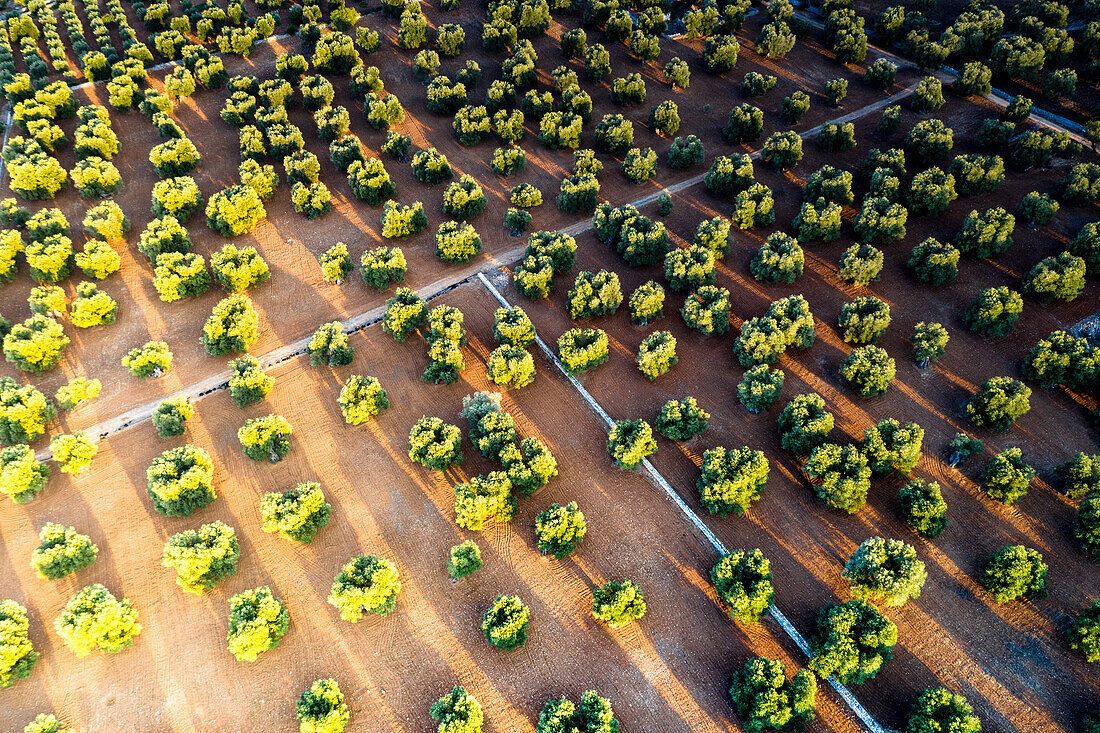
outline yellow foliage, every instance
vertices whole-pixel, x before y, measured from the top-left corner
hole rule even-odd
[[[209,288],[210,277],[206,269],[205,260],[201,255],[190,253],[164,252],[157,257],[154,280],[154,285],[162,301],[171,302],[203,293]]]
[[[32,500],[36,494],[44,488],[50,472],[49,467],[36,459],[34,450],[24,444],[5,447],[0,453],[0,491],[18,504],[25,504]]]
[[[15,327],[3,338],[3,347],[6,357],[24,371],[39,372],[50,370],[57,365],[62,351],[70,342],[61,324],[52,318],[40,315],[35,315]]]
[[[52,199],[66,182],[66,171],[55,158],[41,154],[40,155],[20,158],[8,162],[6,166],[11,178],[11,189],[26,200]]]
[[[86,328],[113,323],[117,317],[118,305],[107,293],[98,289],[92,282],[83,281],[77,287],[77,292],[79,297],[74,300],[70,308],[70,318],[73,325],[82,328]]]
[[[62,409],[73,410],[90,400],[98,396],[101,390],[101,382],[97,379],[88,379],[84,377],[76,377],[67,384],[58,388],[55,397]]]
[[[45,283],[55,283],[65,278],[71,272],[73,261],[73,253],[71,239],[63,234],[53,234],[41,240],[31,242],[26,249],[26,260],[32,271],[32,276],[36,282]]]
[[[269,267],[253,246],[238,248],[231,244],[227,244],[212,256],[211,263],[215,278],[224,289],[230,292],[241,292],[268,279],[270,275]]]
[[[81,196],[87,198],[104,196],[114,192],[121,187],[121,174],[113,163],[97,156],[91,156],[77,162],[75,167],[70,171],[70,175]]]
[[[244,185],[236,185],[210,196],[206,210],[208,225],[225,236],[238,236],[251,232],[260,221],[267,215],[262,201],[255,189]]]
[[[19,230],[14,229],[0,230],[0,282],[7,282],[14,278],[18,264],[17,258],[25,249]]]
[[[105,201],[88,210],[82,223],[85,230],[96,235],[107,241],[123,239],[131,224],[117,203],[113,201]]]
[[[98,239],[92,239],[85,242],[83,246],[83,251],[75,255],[75,263],[87,276],[102,280],[120,268],[121,258],[115,249],[105,241]]]
[[[98,450],[98,446],[83,432],[76,432],[70,435],[60,434],[51,437],[50,447],[54,460],[58,462],[61,471],[75,475],[86,471]]]

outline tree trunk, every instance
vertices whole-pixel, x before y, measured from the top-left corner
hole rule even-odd
[[[163,371],[160,366],[156,366],[155,368],[154,366],[153,374],[154,378],[158,378],[162,376],[164,372]]]

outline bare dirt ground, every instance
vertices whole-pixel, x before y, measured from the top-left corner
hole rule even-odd
[[[642,185],[631,184],[619,172],[621,161],[605,155],[600,196],[614,202],[632,200],[704,171],[715,155],[749,151],[751,145],[733,146],[720,138],[730,107],[749,101],[767,112],[762,140],[782,125],[778,113],[782,97],[800,89],[811,95],[811,110],[795,129],[805,130],[885,96],[857,82],[861,69],[837,66],[813,40],[802,41],[786,60],[764,61],[750,49],[758,29],[750,23],[742,33],[742,55],[735,70],[721,76],[708,75],[698,61],[702,43],[666,41],[659,60],[641,65],[620,44],[611,47],[614,76],[639,71],[647,80],[648,102],[635,107],[618,107],[610,102],[610,83],[585,80],[581,60],[569,62],[594,100],[593,120],[582,134],[582,147],[591,146],[594,125],[604,113],[621,113],[635,123],[635,144],[659,152],[657,179]],[[102,285],[120,304],[120,317],[114,325],[92,329],[69,329],[71,341],[60,368],[34,379],[51,392],[73,376],[97,377],[104,382],[103,399],[66,417],[66,430],[86,428],[174,392],[224,368],[224,360],[208,358],[198,341],[203,322],[223,293],[218,287],[201,296],[163,304],[152,285],[152,266],[136,247],[140,234],[151,219],[151,189],[159,179],[148,160],[149,149],[163,141],[151,123],[135,111],[124,113],[111,109],[112,122],[123,147],[116,161],[126,187],[113,197],[132,221],[125,248],[118,242],[123,268]],[[371,207],[354,198],[344,177],[329,160],[328,146],[317,138],[312,115],[299,104],[287,110],[321,164],[322,179],[333,195],[333,211],[312,222],[294,212],[286,180],[266,204],[267,218],[252,234],[228,240],[207,227],[202,208],[186,224],[195,251],[208,259],[225,243],[255,246],[271,267],[272,279],[249,292],[261,317],[261,337],[251,350],[262,355],[306,336],[322,322],[349,317],[380,306],[391,293],[369,290],[354,272],[341,288],[322,282],[316,256],[338,241],[346,242],[356,265],[362,252],[380,245],[380,207]],[[451,129],[451,117],[428,112],[424,84],[413,78],[410,52],[396,48],[394,21],[374,13],[361,20],[383,34],[383,50],[364,59],[379,66],[387,89],[396,94],[406,108],[406,120],[394,129],[413,136],[415,150],[434,145],[449,158],[456,176],[466,172],[479,180],[489,201],[484,212],[471,220],[483,239],[484,253],[465,266],[449,265],[435,257],[434,230],[449,217],[442,212],[443,185],[425,187],[414,178],[410,166],[382,156],[397,188],[397,201],[424,201],[430,226],[407,241],[385,241],[402,247],[408,261],[408,285],[415,288],[447,285],[495,264],[511,262],[525,243],[509,236],[502,223],[510,187],[525,181],[542,189],[545,203],[533,211],[531,230],[556,229],[584,219],[558,212],[555,202],[559,183],[572,167],[572,151],[551,151],[537,141],[537,127],[527,121],[527,170],[508,178],[496,176],[488,165],[499,140],[493,135],[469,149],[458,144]],[[174,116],[200,151],[202,162],[192,174],[205,198],[238,180],[237,131],[218,117],[229,90],[205,90],[177,104]],[[647,128],[649,108],[669,98],[680,106],[683,134],[696,134],[705,141],[708,159],[696,169],[675,172],[667,167],[668,141]],[[489,54],[480,48],[480,11],[472,7],[444,14],[428,10],[433,22],[457,22],[467,29],[467,50],[460,61],[446,61],[441,71],[453,73],[468,57],[477,60],[485,75],[471,102],[481,102],[489,80],[498,74],[504,54]],[[158,380],[136,380],[121,365],[121,357],[130,349],[152,339],[168,341],[176,360],[170,373]],[[298,48],[296,38],[256,46],[249,60],[226,56],[228,72],[271,78],[276,54]],[[353,133],[359,136],[369,155],[376,155],[386,135],[369,127],[362,118],[362,104],[351,97],[346,78],[334,77],[336,101],[350,109]],[[0,312],[15,323],[29,316],[26,296],[34,283],[25,270],[0,293]],[[83,241],[80,222],[95,200],[81,200],[71,185],[52,201],[30,203],[32,209],[58,206],[74,228],[74,246]],[[564,62],[556,39],[562,29],[556,24],[548,35],[537,39],[541,90],[551,88],[550,70]],[[741,77],[751,69],[779,76],[780,82],[766,97],[746,101],[738,91]],[[663,65],[676,54],[693,62],[690,90],[674,91],[663,79]],[[842,109],[827,108],[821,93],[823,82],[839,75],[853,78]],[[105,86],[101,83],[81,89],[80,100],[107,106]],[[57,154],[66,170],[75,164],[70,147]],[[64,285],[71,298],[81,275],[78,270]],[[153,87],[161,89],[165,70],[154,73]],[[0,373],[20,377],[12,365],[4,364]],[[76,119],[61,124],[72,139]],[[913,80],[901,74],[897,90]],[[282,161],[270,160],[283,179]]]
[[[463,310],[469,335],[463,379],[450,386],[428,385],[418,378],[427,361],[425,344],[417,336],[400,345],[376,326],[353,336],[356,360],[341,370],[311,368],[303,356],[277,370],[277,387],[267,401],[241,412],[220,391],[201,400],[184,437],[163,441],[146,422],[102,443],[91,473],[74,481],[57,478],[35,502],[20,508],[7,501],[0,508],[0,531],[5,557],[0,594],[29,605],[35,647],[43,654],[31,678],[12,687],[0,718],[6,731],[50,707],[84,730],[185,731],[220,730],[291,729],[295,698],[316,677],[335,676],[353,709],[349,731],[434,731],[426,708],[454,684],[465,684],[485,706],[488,731],[530,731],[545,700],[596,688],[609,697],[626,730],[724,731],[737,729],[726,692],[732,670],[755,653],[797,660],[797,650],[770,619],[753,628],[735,627],[716,603],[708,575],[716,556],[655,486],[636,473],[618,471],[605,459],[603,427],[550,362],[536,353],[538,376],[531,386],[505,395],[505,407],[516,417],[522,434],[542,438],[558,459],[560,476],[521,504],[511,524],[469,533],[454,525],[452,483],[494,467],[466,445],[461,469],[439,475],[407,459],[407,430],[424,413],[466,426],[457,414],[463,395],[492,387],[482,362],[491,350],[492,301],[480,286],[470,284],[438,300]],[[71,592],[96,581],[133,600],[145,630],[127,652],[77,659],[50,628]],[[159,566],[161,548],[170,535],[218,519],[236,528],[242,552],[238,573],[201,598],[180,592],[171,571]],[[188,441],[207,449],[215,460],[218,501],[186,519],[159,516],[145,494],[145,467],[161,451]],[[381,554],[397,563],[404,587],[394,614],[349,624],[326,601],[331,580],[343,562],[359,552]],[[227,597],[257,585],[270,585],[291,611],[291,628],[278,647],[251,664],[235,661],[225,648]],[[309,547],[262,533],[257,506],[262,492],[287,489],[304,480],[319,480],[335,512]],[[37,578],[27,563],[39,527],[48,520],[72,524],[99,544],[100,555],[93,567],[55,585]],[[551,503],[578,500],[589,526],[581,548],[565,561],[548,561],[535,549],[534,515]],[[498,593],[517,593],[533,610],[530,639],[518,652],[501,652],[488,645],[480,630],[481,615]],[[612,632],[590,616],[591,589],[610,579],[630,577],[642,586],[650,610],[640,623]],[[295,428],[291,453],[280,464],[253,463],[241,453],[234,433],[245,418],[270,413],[284,414]],[[336,401],[343,380],[354,373],[376,375],[387,389],[392,407],[367,426],[345,426]],[[447,551],[468,536],[479,542],[486,567],[457,584],[446,573]],[[820,719],[810,730],[855,731],[857,726],[825,687],[819,697]]]
[[[161,441],[146,422],[102,443],[91,474],[74,482],[56,474],[44,494],[26,507],[0,504],[0,539],[5,550],[0,595],[28,603],[41,660],[32,677],[7,694],[18,726],[50,706],[87,730],[248,730],[262,719],[281,729],[293,727],[293,699],[314,677],[337,676],[354,710],[351,730],[431,730],[426,708],[454,683],[466,684],[485,706],[490,730],[530,730],[545,699],[595,688],[610,697],[626,730],[738,730],[725,692],[731,671],[753,653],[804,661],[773,622],[749,630],[733,626],[716,606],[707,573],[715,557],[652,483],[609,466],[602,426],[539,353],[536,384],[506,397],[525,434],[538,434],[557,455],[562,476],[523,502],[512,524],[479,537],[487,567],[469,581],[453,585],[445,571],[445,552],[466,534],[453,525],[451,482],[490,468],[475,455],[446,479],[408,464],[406,431],[425,412],[456,423],[462,396],[484,387],[493,301],[477,287],[464,287],[440,299],[464,310],[471,336],[462,382],[441,388],[418,381],[427,359],[423,341],[396,344],[375,326],[353,337],[357,362],[343,370],[314,370],[300,357],[275,369],[277,389],[265,404],[239,412],[221,392],[202,399],[185,439],[209,449],[218,467],[218,502],[187,520],[166,519],[150,510],[143,470],[158,452],[185,440]],[[703,517],[694,486],[703,450],[718,445],[764,449],[773,465],[769,488],[747,517],[705,520],[729,547],[761,547],[773,562],[778,604],[805,634],[817,609],[847,595],[838,570],[857,543],[872,535],[899,537],[917,546],[931,573],[922,598],[890,613],[902,632],[893,662],[855,693],[883,725],[900,729],[912,694],[942,683],[970,697],[988,730],[1071,730],[1100,695],[1096,673],[1061,640],[1066,620],[1098,595],[1094,569],[1069,538],[1074,509],[1050,485],[1051,469],[1079,450],[1097,451],[1086,398],[1035,389],[1030,412],[1006,435],[979,434],[988,448],[959,471],[945,467],[942,449],[957,430],[970,428],[960,409],[975,386],[994,374],[1018,375],[1020,361],[1036,340],[1097,310],[1094,282],[1074,304],[1044,305],[1028,298],[1017,332],[999,341],[976,338],[961,325],[964,306],[981,288],[1004,284],[1015,288],[1030,265],[1057,251],[1097,210],[1063,207],[1050,228],[1017,229],[1015,249],[994,261],[963,261],[957,281],[941,290],[918,286],[903,268],[910,248],[929,235],[948,241],[971,209],[1015,205],[1029,190],[1052,191],[1065,167],[1011,174],[999,192],[960,199],[941,218],[911,218],[906,240],[888,245],[882,281],[864,289],[837,285],[835,262],[853,238],[806,246],[807,272],[793,287],[756,283],[746,265],[767,234],[787,227],[800,205],[798,187],[824,162],[857,170],[868,148],[895,146],[918,117],[906,109],[900,135],[880,144],[872,137],[877,114],[857,122],[859,147],[849,153],[823,153],[807,140],[805,160],[790,175],[756,172],[776,192],[776,226],[735,234],[718,279],[731,293],[735,323],[729,335],[704,339],[686,330],[677,312],[683,298],[670,293],[664,320],[648,328],[631,326],[624,311],[592,323],[612,336],[613,359],[581,380],[614,418],[654,417],[666,400],[692,393],[713,414],[709,432],[683,446],[661,439],[655,465]],[[805,130],[886,96],[859,83],[860,69],[838,67],[812,38],[778,63],[760,59],[750,48],[763,18],[747,22],[738,67],[720,79],[702,71],[698,43],[664,41],[661,59],[644,66],[612,46],[613,77],[639,70],[650,95],[641,107],[612,106],[607,85],[582,80],[600,115],[620,112],[635,122],[635,144],[659,152],[657,182],[631,186],[606,155],[600,197],[622,204],[704,171],[715,155],[749,151],[778,128],[781,98],[799,88],[812,96],[811,110],[795,129]],[[124,152],[116,160],[128,187],[115,197],[133,222],[121,270],[102,286],[121,303],[118,323],[91,331],[66,330],[73,341],[59,370],[30,380],[49,392],[77,374],[103,379],[103,397],[55,426],[67,432],[111,418],[221,371],[225,360],[206,357],[197,338],[220,290],[185,302],[160,303],[148,264],[136,248],[156,178],[146,154],[160,139],[143,116],[111,112]],[[408,110],[400,130],[445,152],[455,169],[478,177],[490,204],[474,221],[486,251],[467,266],[446,266],[433,255],[444,186],[420,187],[408,166],[385,159],[401,202],[424,201],[430,227],[403,246],[413,288],[439,288],[509,259],[524,245],[500,227],[509,187],[526,180],[544,191],[531,229],[558,229],[584,220],[559,214],[553,202],[572,154],[545,150],[528,124],[526,172],[501,180],[487,166],[497,139],[464,149],[454,140],[449,118],[429,113],[408,52],[394,49],[393,21],[372,14],[359,22],[384,31],[384,50],[369,58]],[[295,342],[322,323],[378,308],[389,294],[369,291],[354,274],[342,287],[321,283],[315,255],[337,241],[347,242],[354,258],[379,243],[379,209],[355,200],[304,110],[288,110],[319,160],[335,209],[313,223],[294,213],[285,181],[267,206],[268,220],[251,235],[227,241],[257,246],[272,268],[272,280],[251,293],[262,316],[258,356]],[[853,517],[830,514],[813,498],[794,458],[779,451],[774,419],[786,398],[814,389],[838,416],[834,439],[856,439],[879,418],[915,420],[925,428],[925,455],[915,474],[941,482],[952,524],[935,542],[921,541],[897,520],[892,506],[902,478],[875,479],[868,507]],[[804,292],[818,318],[816,346],[783,358],[788,383],[776,409],[750,416],[735,401],[741,370],[731,353],[738,322],[764,312],[770,299]],[[117,656],[76,660],[49,627],[70,594],[91,581],[132,598],[146,627],[135,648]],[[880,342],[898,361],[898,377],[881,400],[861,401],[835,375],[848,349],[834,330],[841,304],[866,291],[890,303],[895,322]],[[169,535],[217,519],[231,523],[242,542],[241,570],[204,599],[183,595],[158,560]],[[349,626],[325,603],[331,578],[348,556],[373,550],[396,561],[406,587],[394,615]],[[226,597],[264,583],[289,602],[293,626],[279,647],[248,668],[224,651]],[[218,118],[227,90],[204,91],[177,106],[176,117],[204,156],[194,175],[205,197],[236,181],[236,131]],[[1038,547],[1050,565],[1050,599],[993,607],[973,580],[980,561],[1008,542]],[[259,531],[259,495],[316,478],[334,505],[333,523],[306,549]],[[552,300],[532,305],[509,288],[508,297],[526,308],[549,343],[571,325],[562,303],[578,269],[615,269],[628,292],[661,270],[627,268],[589,232],[579,237],[578,267],[557,279]],[[100,560],[76,579],[53,584],[35,578],[26,561],[46,520],[73,524],[100,544]],[[533,516],[550,502],[578,499],[590,522],[585,544],[571,561],[547,562],[534,550]],[[989,501],[975,481],[991,452],[1017,444],[1041,475],[1026,498],[1010,509]],[[500,592],[518,592],[534,609],[531,641],[515,655],[492,650],[478,628],[482,611]],[[590,587],[621,576],[639,580],[651,609],[640,625],[610,633],[588,613]],[[287,415],[297,431],[291,455],[276,466],[253,464],[241,455],[234,432],[245,418],[271,412]],[[703,137],[708,160],[697,169],[675,172],[665,166],[668,143],[646,128],[649,107],[667,99],[678,101],[684,133]],[[389,389],[392,408],[370,426],[345,427],[335,402],[343,377],[373,373]],[[731,209],[699,185],[679,193],[667,223],[677,244],[689,243],[699,220]],[[673,330],[681,364],[651,385],[632,365],[638,342],[656,328]],[[169,341],[177,362],[161,381],[138,381],[120,366],[121,355],[152,337]],[[952,340],[944,360],[922,373],[912,365],[907,337],[916,321],[932,319],[948,325]],[[503,59],[480,50],[480,13],[470,6],[446,15],[428,10],[432,23],[459,22],[467,29],[467,52],[486,73],[476,102]],[[765,110],[765,131],[755,144],[734,147],[719,137],[730,108],[746,101]],[[995,108],[951,98],[939,115],[954,128],[957,154]],[[24,273],[0,292],[0,312],[13,321],[25,319],[31,279]],[[250,60],[226,59],[230,73],[263,73],[293,42],[258,46]],[[855,730],[855,722],[830,692],[821,692],[818,730]],[[368,128],[344,84],[337,83],[337,102],[351,110],[353,130],[373,154],[385,136]],[[763,98],[742,99],[738,80],[751,69],[779,76],[779,85]],[[561,59],[555,27],[537,42],[541,91]],[[692,62],[691,89],[673,93],[659,69],[674,55]],[[206,227],[201,210],[187,223],[196,251],[208,257],[226,241]],[[853,80],[841,110],[825,107],[821,84],[839,75]],[[69,190],[55,201],[78,231],[87,203]],[[918,77],[902,72],[895,93]],[[107,104],[102,84],[88,98]]]
[[[799,205],[798,186],[823,162],[856,170],[873,142],[874,116],[856,123],[860,146],[847,154],[824,153],[809,143],[804,161],[788,177],[757,169],[757,179],[776,189],[777,226],[733,234],[730,253],[719,266],[718,284],[729,289],[735,326],[726,336],[702,337],[686,328],[678,311],[684,298],[668,291],[664,319],[647,327],[631,325],[625,305],[617,314],[582,324],[607,330],[612,343],[611,361],[580,379],[615,419],[654,419],[665,401],[693,394],[712,415],[709,430],[683,446],[663,439],[653,463],[701,516],[707,516],[694,488],[703,451],[717,445],[763,449],[773,464],[768,489],[746,518],[708,518],[707,524],[725,544],[761,547],[774,563],[778,603],[800,629],[808,629],[818,608],[848,596],[838,572],[856,545],[871,535],[898,537],[917,546],[931,573],[921,598],[889,613],[901,630],[897,653],[875,680],[855,689],[858,698],[887,727],[903,727],[906,707],[899,702],[938,681],[966,694],[986,723],[1000,730],[1072,729],[1100,691],[1095,671],[1065,645],[1062,634],[1067,621],[1096,596],[1095,567],[1071,540],[1074,507],[1052,487],[1052,469],[1079,451],[1096,451],[1096,432],[1088,426],[1086,407],[1065,393],[1034,389],[1031,410],[1005,435],[977,431],[987,450],[957,470],[946,467],[944,449],[957,430],[974,431],[961,409],[978,384],[995,375],[1018,376],[1020,361],[1036,341],[1096,310],[1092,286],[1073,304],[1045,305],[1028,298],[1018,330],[1001,340],[982,339],[961,324],[966,304],[982,288],[1003,284],[1018,288],[1020,277],[1038,260],[1057,253],[1096,209],[1063,208],[1051,229],[1018,229],[1012,251],[994,261],[963,261],[957,281],[941,290],[918,285],[904,269],[909,249],[928,235],[949,241],[970,208],[1010,207],[1029,190],[1051,191],[1062,170],[1013,173],[999,192],[959,199],[942,218],[910,218],[906,240],[884,246],[887,264],[881,280],[866,289],[837,285],[836,258],[853,241],[849,230],[833,243],[806,246],[806,273],[792,286],[760,284],[748,276],[748,262],[768,233],[787,228]],[[925,454],[914,475],[938,481],[948,502],[951,525],[936,541],[922,541],[898,520],[892,505],[903,478],[874,479],[868,507],[851,517],[829,512],[815,499],[793,456],[781,452],[775,427],[777,412],[794,394],[819,391],[838,418],[833,440],[857,440],[878,419],[914,420],[925,428]],[[804,293],[817,317],[817,344],[803,352],[788,352],[779,365],[788,375],[782,398],[769,413],[751,416],[737,402],[736,387],[743,371],[731,352],[739,321],[764,313],[768,302],[791,293]],[[898,362],[898,375],[886,397],[863,401],[840,381],[836,371],[849,350],[834,326],[842,304],[860,294],[873,294],[890,304],[894,323],[880,342]],[[619,273],[624,297],[647,279],[663,280],[660,267],[630,269],[589,232],[580,237],[576,270],[557,279],[552,299],[531,304],[508,285],[507,298],[525,306],[548,344],[572,325],[565,302],[575,271],[609,269]],[[1023,543],[1041,550],[1050,566],[1050,598],[998,606],[992,604],[974,580],[980,563],[1002,545]],[[1010,508],[987,499],[976,480],[992,452],[1018,445],[1039,474],[1028,496]],[[687,245],[700,219],[728,212],[731,205],[697,188],[677,200],[667,224],[677,245]],[[634,366],[634,356],[643,337],[657,329],[670,329],[678,340],[679,364],[651,385]],[[929,370],[916,369],[906,340],[916,322],[929,319],[943,322],[952,334],[946,357]],[[972,152],[966,144],[989,109],[954,100],[941,116],[955,129],[956,152]],[[920,118],[906,110],[901,134]]]

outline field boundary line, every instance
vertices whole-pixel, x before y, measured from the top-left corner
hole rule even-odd
[[[729,553],[724,545],[647,458],[643,458],[641,463],[655,483],[662,488],[668,497],[720,555]],[[608,428],[614,425],[614,421],[594,397],[565,367],[540,336],[536,334],[535,341],[545,356],[551,360],[595,413],[604,421]],[[886,729],[882,727],[855,697],[847,687],[830,676],[827,681],[871,733],[887,733]],[[788,636],[808,657],[812,656],[808,641],[773,602],[767,610]],[[478,272],[477,277],[485,287],[504,308],[513,307],[486,276],[484,272]]]
[[[196,400],[227,388],[231,372],[226,369],[144,404],[132,408],[119,415],[84,428],[80,431],[88,433],[92,440],[98,442],[150,419],[161,401],[176,398],[185,398]],[[480,271],[470,272],[466,270],[439,278],[415,291],[425,302],[429,302],[471,281]],[[264,370],[270,369],[306,353],[308,344],[314,334],[310,333],[295,341],[256,357]],[[385,313],[385,305],[380,305],[339,322],[344,333],[353,334],[381,321]],[[486,269],[491,270],[516,260],[526,248],[525,244],[501,254],[499,258],[494,258]],[[53,455],[47,447],[36,453],[41,461]]]
[[[223,370],[153,401],[127,410],[122,414],[83,429],[97,442],[151,418],[160,402],[165,399],[179,398],[198,399],[228,387],[229,371]],[[526,248],[524,244],[491,257],[486,267],[476,271],[446,275],[420,288],[416,293],[427,302],[473,280],[477,276],[512,264],[523,257]],[[313,334],[309,334],[291,343],[273,350],[258,358],[265,370],[303,354]],[[652,203],[665,193],[678,193],[703,182],[706,173],[687,178],[654,191],[625,204],[640,207]],[[384,306],[378,306],[341,321],[343,331],[350,334],[363,329],[380,321],[384,314]],[[832,122],[845,122],[857,119],[897,101],[912,92],[916,83],[899,92],[848,113]],[[592,218],[588,216],[558,230],[571,236],[579,236],[592,228]],[[819,132],[824,123],[800,133],[800,137],[805,139]],[[47,460],[52,454],[47,447],[36,453],[41,460]],[[760,159],[762,148],[748,154],[753,159]],[[0,160],[0,177],[3,169]]]

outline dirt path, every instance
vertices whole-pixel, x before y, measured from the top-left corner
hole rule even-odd
[[[42,656],[31,677],[6,690],[0,729],[15,730],[41,710],[54,709],[80,731],[251,731],[261,719],[265,730],[295,730],[294,700],[314,678],[336,677],[353,711],[348,732],[435,730],[426,709],[455,684],[465,684],[485,707],[487,733],[531,733],[545,700],[595,689],[609,697],[625,730],[725,733],[739,730],[727,696],[730,674],[751,655],[768,655],[797,664],[800,651],[770,619],[752,628],[733,625],[717,603],[707,577],[716,554],[644,475],[615,469],[605,458],[606,431],[548,359],[536,351],[536,382],[503,398],[521,433],[543,439],[557,458],[560,475],[530,498],[521,499],[513,522],[470,533],[454,525],[453,484],[494,468],[464,442],[465,462],[444,474],[427,471],[407,460],[405,435],[422,414],[465,425],[458,415],[463,395],[493,387],[484,374],[496,302],[476,283],[447,292],[439,301],[463,310],[468,337],[463,376],[449,387],[420,381],[428,350],[419,336],[399,345],[375,324],[352,335],[356,361],[341,369],[313,368],[302,355],[275,367],[276,390],[261,404],[240,411],[220,393],[202,398],[183,438],[160,440],[147,421],[104,441],[90,473],[72,480],[60,476],[30,505],[0,504],[0,597],[16,599],[30,608],[33,643]],[[52,631],[52,622],[74,590],[97,581],[133,601],[144,629],[133,648],[118,654],[75,658]],[[184,595],[158,561],[168,536],[216,519],[236,528],[242,554],[238,572],[203,597]],[[187,442],[202,446],[214,459],[218,501],[188,518],[166,518],[154,512],[145,493],[145,467],[161,450]],[[397,563],[404,588],[393,614],[352,624],[341,620],[326,600],[332,578],[342,563],[360,551],[384,555]],[[280,644],[253,663],[235,662],[225,649],[226,601],[231,594],[264,584],[287,603],[292,625]],[[262,492],[287,489],[304,480],[319,480],[334,510],[332,520],[307,547],[261,532],[257,506]],[[101,550],[95,565],[55,584],[36,578],[27,560],[45,521],[62,522],[90,535]],[[579,501],[589,530],[580,548],[566,561],[548,561],[535,549],[534,516],[552,502]],[[487,645],[480,629],[481,614],[499,593],[516,593],[533,609],[529,642],[516,652],[500,652]],[[590,616],[591,589],[609,579],[633,578],[645,592],[649,612],[640,622],[613,633]],[[284,415],[295,427],[290,454],[279,464],[255,463],[242,456],[235,434],[243,419],[272,412]],[[335,399],[350,374],[376,375],[388,391],[391,407],[366,426],[345,426]],[[468,537],[480,544],[485,567],[465,581],[452,582],[446,572],[447,550]],[[835,699],[822,693],[811,733],[856,733],[860,726]]]
[[[228,387],[229,370],[223,370],[166,395],[133,408],[120,415],[99,422],[83,429],[100,440],[150,418],[161,399],[185,397],[194,399]],[[430,301],[477,276],[514,263],[522,257],[527,245],[522,244],[494,255],[488,263],[478,260],[468,266],[448,271],[444,276],[418,289],[421,298]],[[311,333],[258,357],[266,369],[305,352]],[[841,123],[857,120],[906,98],[916,88],[914,84],[892,95],[838,117],[833,121]],[[639,209],[654,202],[664,193],[677,194],[701,183],[706,175],[702,173],[664,187],[628,202]],[[385,306],[378,306],[342,321],[343,330],[348,333],[357,331],[380,320],[384,314]],[[560,230],[574,237],[592,229],[591,217],[586,217]],[[823,123],[799,133],[804,140],[812,140],[819,132]],[[749,153],[754,160],[761,158],[762,148]],[[39,451],[40,458],[48,457],[50,453],[48,447]]]

